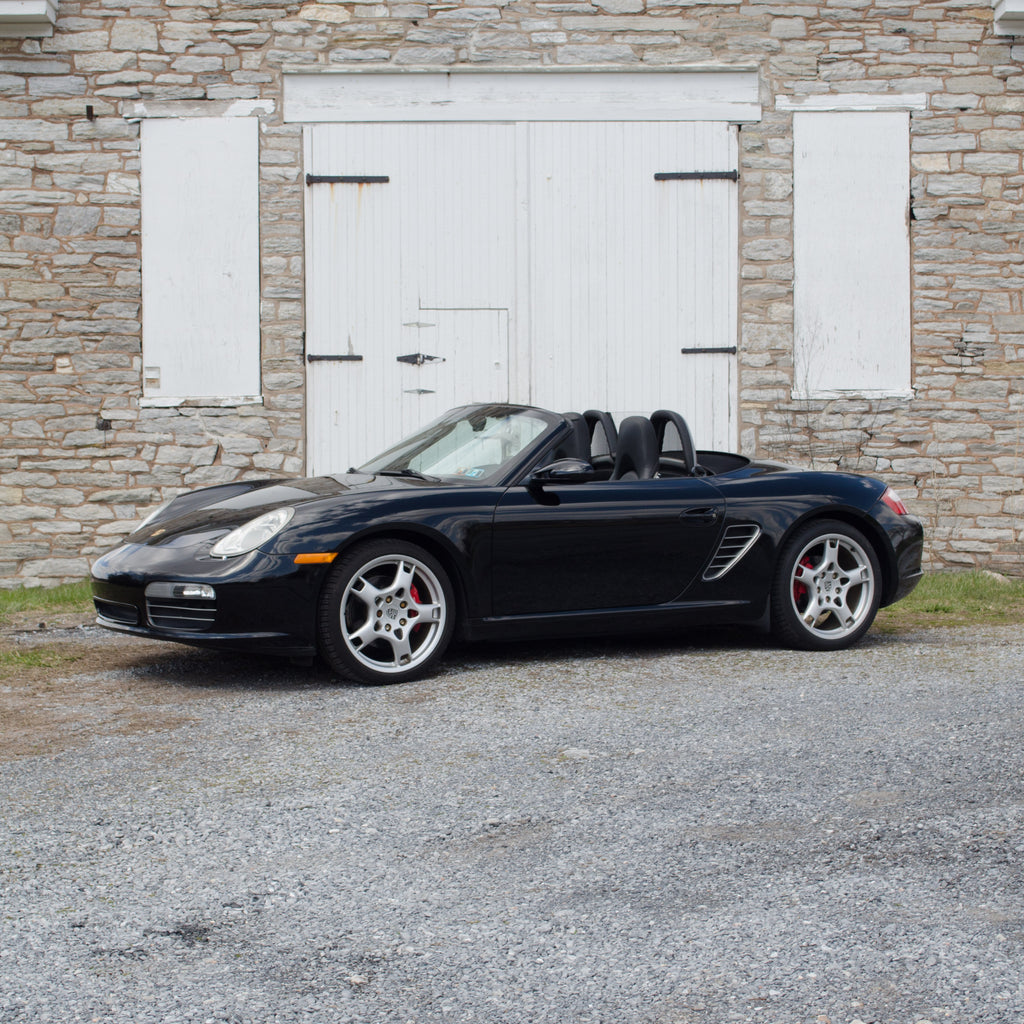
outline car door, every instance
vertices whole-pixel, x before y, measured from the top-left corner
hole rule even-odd
[[[683,592],[708,559],[723,525],[725,502],[716,488],[703,478],[685,478],[544,485],[543,490],[518,484],[505,492],[495,510],[492,540],[492,609],[495,616],[521,615],[648,606],[673,600]]]

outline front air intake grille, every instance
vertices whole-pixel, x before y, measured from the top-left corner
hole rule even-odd
[[[761,528],[755,524],[738,524],[727,527],[717,550],[703,574],[703,581],[713,581],[723,577],[739,562],[750,549],[761,534]]]
[[[216,618],[216,598],[212,586],[174,583],[152,583],[146,589],[146,614],[151,625],[160,628],[191,632],[207,631],[213,626]]]
[[[134,605],[111,601],[96,597],[93,602],[99,617],[108,621],[126,625],[137,625],[139,621],[139,611]]]

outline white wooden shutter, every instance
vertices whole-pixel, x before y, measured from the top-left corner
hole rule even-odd
[[[144,398],[169,402],[192,398],[250,398],[260,393],[258,150],[258,124],[255,118],[196,118],[188,119],[152,119],[142,122],[141,167]]]
[[[899,395],[910,392],[910,324],[909,187],[909,115],[905,112],[816,112],[794,114],[795,358],[794,393],[799,397]]]

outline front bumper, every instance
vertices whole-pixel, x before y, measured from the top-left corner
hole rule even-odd
[[[92,568],[92,589],[98,625],[118,632],[199,646],[307,657],[315,653],[318,594],[327,566],[294,564],[291,557],[254,552],[236,559],[210,559],[143,545],[128,544],[100,558]]]

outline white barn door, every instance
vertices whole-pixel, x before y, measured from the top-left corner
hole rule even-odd
[[[504,124],[346,124],[317,127],[307,135],[307,418],[311,473],[335,472],[363,462],[457,403],[509,399],[509,319],[515,282],[514,157],[514,128]]]
[[[619,416],[666,407],[684,413],[700,447],[732,448],[736,437],[737,219],[735,129],[723,122],[552,122],[325,124],[307,130],[307,290],[308,430],[312,472],[333,472],[363,461],[450,406],[473,401],[513,400],[561,410],[599,407]]]
[[[580,409],[597,404],[619,417],[667,408],[682,412],[701,448],[731,448],[736,441],[735,381],[738,279],[737,258],[736,133],[722,122],[605,122],[531,124],[530,149],[531,399],[539,405]]]

